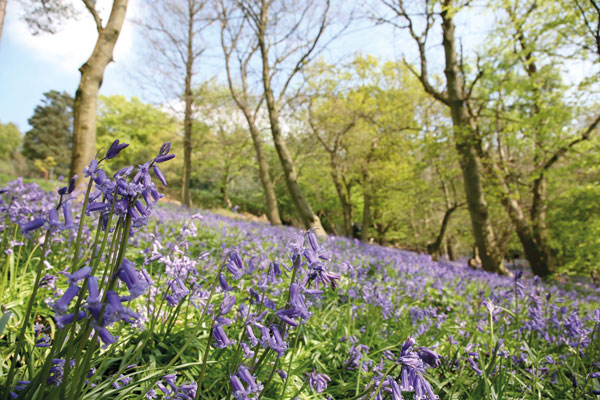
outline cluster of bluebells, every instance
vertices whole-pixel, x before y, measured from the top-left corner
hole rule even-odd
[[[116,232],[108,223],[111,213],[122,222],[130,217],[134,244],[144,256],[144,265],[135,265],[132,257],[123,259],[103,280],[94,270],[96,263],[85,259],[76,270],[64,271],[58,276],[46,275],[39,284],[57,293],[51,303],[59,328],[78,320],[86,321],[105,345],[116,341],[109,330],[116,322],[142,326],[145,319],[180,322],[176,314],[184,300],[206,313],[213,323],[209,341],[221,359],[236,354],[225,381],[231,385],[232,395],[238,400],[257,399],[268,385],[266,367],[259,369],[255,360],[270,352],[283,365],[282,357],[290,355],[296,330],[312,320],[329,289],[343,294],[337,302],[348,309],[352,328],[342,340],[349,351],[340,373],[365,377],[365,399],[404,398],[429,400],[437,398],[427,378],[427,369],[439,366],[441,357],[429,348],[416,346],[436,339],[439,353],[457,355],[452,361],[445,359],[445,373],[458,373],[476,382],[484,377],[491,354],[489,343],[491,319],[497,339],[496,355],[503,358],[503,366],[496,366],[489,375],[494,376],[500,368],[509,368],[514,375],[525,374],[555,385],[561,379],[561,367],[575,354],[587,357],[600,334],[600,309],[587,315],[577,309],[583,304],[574,293],[525,277],[518,270],[512,278],[496,277],[455,264],[435,263],[430,257],[339,238],[328,238],[325,245],[319,244],[314,233],[227,220],[219,216],[153,206],[161,196],[151,178],[165,184],[159,164],[173,157],[165,144],[156,158],[136,168],[126,167],[110,177],[102,167],[102,161],[113,158],[127,146],[116,141],[102,159],[94,160],[85,172],[93,183],[85,213],[99,221],[103,229]],[[21,225],[21,232],[29,236],[44,226],[52,232],[72,231],[78,220],[72,216],[74,183],[70,182],[49,201],[35,192],[29,198],[38,201],[34,207],[15,200],[27,185],[16,183],[4,193],[1,209],[12,223]],[[189,399],[197,395],[197,384],[177,382],[176,375],[166,375],[146,394],[147,398]],[[305,373],[306,387],[317,393],[327,393],[331,378],[340,374],[314,370]],[[398,352],[380,351],[386,340],[395,340],[392,328],[406,320],[410,337]],[[553,351],[536,363],[526,347],[513,344],[522,339],[546,342]],[[574,388],[581,388],[584,381],[598,383],[600,364],[596,361],[585,375],[567,375]],[[196,221],[202,219],[203,229],[215,232],[222,244],[213,250],[199,241]],[[35,331],[35,346],[43,348],[53,345],[48,327],[39,323]],[[59,384],[67,362],[59,358],[52,361],[48,384]],[[366,316],[382,322],[354,330],[353,323]],[[147,293],[148,306],[137,310],[127,303]],[[129,377],[121,376],[110,383],[116,389],[129,384]],[[144,228],[152,211],[156,222],[152,230]],[[216,276],[217,294],[210,300],[210,284]],[[276,369],[283,382],[288,381],[285,370]],[[450,325],[453,336],[441,337]],[[590,301],[598,302],[598,292],[589,296]],[[176,218],[185,220],[182,225],[171,224]],[[56,285],[66,280],[64,293]],[[382,339],[365,341],[366,330],[369,336]],[[222,254],[226,255],[223,264],[215,259]],[[81,306],[72,306],[81,295]],[[151,273],[158,264],[160,274]],[[162,300],[168,307],[156,307]],[[379,361],[370,358],[380,353]],[[523,387],[523,395],[532,388]]]
[[[196,396],[197,388],[197,384],[194,382],[177,385],[177,373],[169,374],[163,376],[161,381],[159,381],[155,384],[158,389],[151,389],[145,394],[146,399],[155,399],[160,398],[166,400],[193,400]]]
[[[52,302],[51,307],[56,313],[56,323],[59,328],[63,328],[77,320],[87,319],[104,345],[114,343],[115,339],[107,328],[119,320],[133,325],[139,318],[139,315],[123,304],[141,296],[152,282],[147,272],[142,267],[139,271],[134,264],[124,257],[112,276],[106,276],[104,282],[92,275],[94,264],[98,266],[99,260],[89,259],[87,265],[73,272],[61,271],[62,275],[67,278],[68,287],[61,297]],[[117,216],[121,225],[126,218],[130,218],[132,227],[139,228],[147,222],[153,207],[162,196],[156,188],[148,172],[152,169],[156,177],[166,186],[165,179],[157,164],[170,160],[175,156],[169,153],[170,143],[164,144],[154,159],[138,167],[135,175],[133,167],[123,168],[109,178],[105,170],[101,168],[103,161],[112,159],[129,145],[115,140],[102,159],[93,159],[85,172],[85,176],[91,179],[92,191],[85,211],[87,215],[96,215],[102,224],[103,230],[112,229],[106,225],[112,212]],[[46,217],[42,216],[21,225],[22,233],[28,233],[47,225],[50,231],[69,229],[74,228],[73,220],[70,204],[75,186],[76,177],[72,178],[68,186],[58,189],[59,198],[58,206],[51,209]],[[82,289],[83,284],[87,289],[87,297],[76,310],[69,312],[70,307],[77,296],[84,293]],[[56,277],[47,274],[42,281],[42,285],[48,286],[56,281]],[[36,346],[46,348],[49,344],[46,335],[41,335]],[[128,289],[126,295],[120,295],[116,287],[116,279]],[[64,223],[59,220],[58,209],[63,209]]]
[[[393,359],[395,365],[400,367],[400,372],[395,376],[382,374],[374,376],[372,384],[376,389],[374,395],[374,399],[379,400],[383,400],[385,392],[390,393],[392,400],[400,400],[404,399],[402,392],[414,392],[414,400],[435,400],[440,399],[434,392],[430,384],[423,375],[427,368],[434,368],[439,366],[441,361],[441,357],[433,351],[424,347],[416,347],[416,341],[412,338],[408,338],[401,348],[399,356],[396,357],[392,352],[387,352],[386,356]],[[379,386],[383,389],[378,391]]]

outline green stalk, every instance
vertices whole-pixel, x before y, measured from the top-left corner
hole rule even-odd
[[[44,244],[41,248],[42,253],[38,267],[32,293],[29,298],[22,326],[17,337],[14,355],[10,367],[5,384],[5,394],[4,398],[9,398],[9,393],[13,383],[14,375],[16,371],[16,367],[17,359],[22,348],[25,336],[25,332],[28,326],[34,301],[36,297],[38,290],[44,265],[45,255],[51,234],[49,230],[45,234]]]
[[[283,389],[280,398],[284,398],[285,392],[288,384],[292,363],[294,358],[295,352],[301,332],[301,330],[302,326],[300,325],[297,332],[290,357],[286,374],[286,378],[284,382]]]
[[[197,389],[196,393],[195,400],[199,400],[202,389],[202,385],[203,381],[205,375],[208,362],[208,355],[210,351],[210,345],[212,337],[215,320],[213,317],[211,324],[203,357],[201,372],[197,384]]]
[[[75,272],[75,269],[79,260],[79,253],[81,241],[83,226],[85,218],[85,213],[89,199],[89,195],[91,191],[93,184],[93,179],[89,178],[88,184],[80,216],[77,238],[75,244],[75,250],[73,260],[71,267],[71,273]]]
[[[401,364],[397,364],[399,363],[395,364],[387,370],[385,374],[383,375],[381,380],[375,392],[371,398],[369,399],[371,400],[375,399],[375,398],[380,391],[382,387],[385,380],[390,373]]]
[[[216,287],[219,275],[220,275],[225,264],[225,258],[224,258],[211,285],[211,289],[205,306],[198,322],[197,327],[202,326],[206,314]],[[172,367],[177,360],[186,349],[190,346],[192,342],[191,337],[188,337],[185,344],[179,351],[171,360],[161,371],[165,371]],[[150,385],[146,390],[137,397],[137,400],[141,400],[150,389],[151,387]],[[200,385],[198,385],[197,393],[201,392],[200,391]]]

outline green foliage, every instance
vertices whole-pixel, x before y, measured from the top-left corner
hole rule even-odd
[[[22,141],[21,133],[16,125],[12,123],[8,123],[6,124],[0,123],[0,150],[1,154],[6,155],[12,155],[21,147]]]
[[[223,207],[230,208],[235,205],[259,214],[264,211],[262,192],[255,163],[254,151],[250,135],[247,131],[247,125],[241,113],[233,102],[227,88],[210,81],[196,88],[194,104],[195,111],[193,154],[192,159],[197,161],[197,167],[193,169],[190,186],[196,201],[203,207]]]
[[[0,172],[10,174],[16,174],[15,165],[19,160],[19,156],[17,152],[20,148],[22,144],[22,140],[21,133],[15,124],[11,123],[4,124],[0,122],[0,152],[3,156],[0,162]]]
[[[555,201],[549,217],[552,228],[553,247],[558,251],[558,255],[561,262],[561,271],[581,275],[589,275],[593,271],[598,271],[600,263],[600,186],[589,185],[574,187],[560,195]]]
[[[173,141],[177,128],[176,120],[166,113],[149,104],[142,103],[137,97],[133,97],[129,100],[119,94],[112,96],[100,96],[99,101],[97,125],[97,146],[105,151],[114,140],[118,139],[122,142],[130,144],[128,151],[119,156],[111,167],[114,171],[130,164],[136,166],[145,162],[156,156],[156,148],[166,141]]]
[[[32,165],[37,160],[44,160],[48,157],[52,157],[57,160],[70,160],[71,154],[73,106],[74,98],[66,92],[59,92],[53,90],[45,93],[41,105],[36,106],[34,113],[28,121],[32,128],[24,134],[22,154]],[[61,162],[54,169],[56,176],[68,174],[68,163]],[[35,169],[30,167],[30,171]]]
[[[108,168],[112,172],[129,165],[137,166],[149,161],[156,156],[156,150],[165,142],[171,142],[173,151],[179,155],[165,166],[161,165],[163,172],[172,191],[178,190],[181,166],[181,139],[178,135],[179,124],[172,116],[152,105],[143,103],[136,97],[133,97],[129,100],[119,95],[112,96],[100,96],[99,101],[97,125],[97,147],[106,151],[112,142],[117,139],[130,145],[126,152],[122,152]]]

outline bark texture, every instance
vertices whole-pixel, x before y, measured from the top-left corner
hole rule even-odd
[[[257,101],[255,107],[251,107],[247,80],[248,72],[248,64],[258,47],[252,45],[250,51],[245,53],[246,49],[239,49],[239,37],[244,24],[240,24],[235,27],[230,26],[232,16],[225,4],[220,3],[219,17],[221,24],[221,44],[224,54],[228,85],[234,101],[243,114],[248,126],[252,140],[259,172],[259,177],[264,191],[267,210],[267,218],[272,225],[282,225],[277,202],[277,198],[271,178],[269,165],[264,152],[263,143],[256,121],[256,117],[264,100],[264,96]],[[239,77],[242,87],[236,88],[233,82],[233,74],[231,68],[231,55],[235,51],[239,64]],[[229,44],[226,41],[226,32],[231,35]]]
[[[0,0],[0,42],[1,40],[3,30],[3,26],[6,13],[7,3],[8,0]]]
[[[305,197],[298,182],[297,172],[294,162],[285,142],[280,126],[279,115],[279,111],[280,103],[275,99],[273,89],[271,85],[272,74],[269,56],[269,50],[266,37],[266,31],[268,19],[269,4],[266,0],[262,0],[261,5],[259,18],[257,22],[257,39],[260,52],[262,67],[262,81],[265,98],[273,140],[284,174],[284,178],[289,192],[299,216],[306,229],[307,228],[315,229],[315,233],[319,235],[326,235],[319,218],[312,209]]]
[[[194,59],[194,23],[195,5],[193,1],[188,1],[188,18],[185,67],[184,90],[184,101],[185,105],[184,112],[184,136],[183,140],[184,154],[182,177],[182,193],[181,193],[183,204],[188,208],[192,206],[192,201],[190,191],[190,183],[192,164],[192,145],[193,111],[192,107],[193,105],[192,82]]]
[[[84,0],[84,3],[94,18],[98,32],[98,38],[91,56],[80,68],[81,79],[75,95],[74,111],[73,141],[70,176],[79,175],[79,182],[83,179],[82,171],[94,157],[96,152],[96,127],[97,97],[103,78],[103,74],[106,67],[113,59],[113,52],[125,18],[128,0],[114,0],[109,18],[104,28],[100,19],[92,4],[88,1]]]
[[[452,214],[459,206],[455,204],[446,210],[441,224],[440,229],[436,238],[433,242],[427,245],[427,250],[428,254],[433,255],[437,255],[441,254],[441,248],[444,241],[445,234]]]
[[[452,0],[445,0],[442,15],[442,44],[445,56],[445,73],[447,88],[447,103],[450,109],[454,130],[454,138],[463,176],[466,199],[471,221],[473,234],[482,264],[484,270],[504,274],[508,274],[503,262],[503,258],[498,246],[489,215],[482,182],[482,166],[477,150],[478,141],[474,119],[469,115],[467,103],[468,99],[459,70],[459,65],[456,48],[455,29],[452,13]]]

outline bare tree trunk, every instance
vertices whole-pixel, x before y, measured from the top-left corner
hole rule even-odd
[[[248,119],[249,116],[246,116],[248,123],[255,150],[257,163],[259,168],[259,175],[264,190],[267,208],[267,216],[271,225],[282,225],[278,208],[276,195],[272,181],[270,177],[270,169],[264,153],[263,144],[255,122],[253,119]]]
[[[75,95],[74,109],[73,142],[70,175],[79,174],[79,182],[83,179],[82,171],[95,156],[96,148],[96,120],[98,91],[102,83],[104,69],[113,58],[113,52],[125,18],[128,0],[114,0],[108,22],[104,28],[96,11],[88,1],[83,1],[94,18],[98,32],[98,38],[91,56],[80,68],[81,79]]]
[[[450,218],[453,212],[458,208],[458,204],[454,204],[454,205],[446,210],[441,224],[439,232],[435,240],[431,243],[427,245],[427,250],[428,254],[433,255],[440,254],[440,250],[444,240],[444,238]]]
[[[183,141],[184,155],[182,177],[182,200],[184,205],[189,208],[192,206],[192,202],[190,192],[190,184],[192,164],[192,117],[193,95],[192,93],[191,82],[193,74],[194,52],[193,42],[194,34],[194,2],[190,1],[188,4],[188,14],[189,12],[186,49],[187,51],[185,63],[184,100],[185,105],[184,114],[184,137]]]
[[[372,196],[371,191],[370,185],[371,181],[368,172],[363,171],[363,181],[364,179],[363,188],[363,216],[361,234],[361,241],[366,242],[369,240],[369,228],[372,222],[371,209]]]
[[[448,258],[450,261],[454,261],[457,259],[452,242],[452,238],[449,236],[446,237],[447,252]]]
[[[346,194],[349,191],[344,190],[344,186],[340,177],[339,165],[336,159],[335,153],[330,152],[330,158],[331,174],[342,209],[343,218],[344,224],[344,235],[348,237],[352,237],[352,205],[351,201]]]
[[[318,235],[326,235],[319,218],[314,212],[306,200],[298,182],[296,168],[290,153],[284,140],[279,123],[279,112],[278,105],[275,100],[273,90],[271,86],[271,69],[269,63],[269,58],[265,34],[267,23],[268,3],[263,0],[261,8],[260,20],[257,37],[260,50],[262,65],[262,80],[264,92],[274,144],[284,172],[284,176],[288,189],[300,218],[306,228],[315,228]]]
[[[229,179],[229,175],[228,171],[226,171],[223,176],[222,180],[221,181],[221,186],[220,190],[223,197],[223,200],[227,208],[231,209],[233,206],[231,200],[228,195],[227,187]]]
[[[242,112],[247,122],[253,143],[259,171],[259,176],[264,190],[267,209],[267,215],[269,222],[273,225],[281,225],[282,223],[278,208],[277,199],[273,183],[270,176],[270,169],[263,148],[263,142],[256,124],[256,115],[260,108],[264,97],[259,100],[257,106],[252,112],[249,103],[249,93],[247,81],[248,68],[248,64],[253,55],[256,50],[256,46],[244,56],[240,56],[238,45],[239,32],[234,34],[229,46],[226,42],[226,33],[231,16],[224,4],[220,4],[219,16],[221,23],[221,44],[224,55],[228,86],[235,103]],[[234,87],[230,63],[231,55],[233,51],[238,51],[238,58],[240,70],[241,90]],[[243,24],[238,28],[243,29]]]
[[[7,3],[8,0],[0,0],[0,42],[1,40],[3,30],[3,26],[6,13]]]
[[[468,209],[470,215],[474,239],[479,251],[483,269],[487,271],[508,274],[508,270],[504,267],[503,258],[498,246],[488,213],[488,207],[483,190],[481,161],[478,155],[474,123],[469,116],[466,103],[468,99],[464,91],[463,83],[459,73],[459,67],[455,45],[454,24],[452,14],[451,0],[445,0],[443,9],[441,13],[442,19],[443,46],[445,55],[445,68],[444,72],[446,77],[448,97],[447,101],[450,109],[454,128],[455,145],[460,158],[460,163],[462,171]]]
[[[371,205],[373,197],[372,190],[372,178],[369,170],[371,161],[378,146],[379,137],[375,137],[371,142],[371,146],[366,156],[361,169],[363,180],[363,220],[361,234],[361,240],[366,242],[369,238],[369,229],[372,223],[372,214]]]

